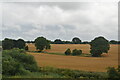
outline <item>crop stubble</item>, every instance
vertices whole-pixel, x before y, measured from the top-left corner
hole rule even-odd
[[[102,56],[104,57],[85,57],[75,56],[71,56],[55,55],[51,54],[39,53],[34,53],[30,52],[30,54],[34,56],[39,66],[48,66],[60,68],[65,68],[79,70],[90,71],[105,72],[107,67],[117,67],[118,65],[118,46],[120,46],[120,45],[110,45],[111,47],[108,54],[103,54]],[[90,47],[88,44],[51,44],[51,49],[49,50],[45,50],[46,52],[51,53],[59,53],[63,54],[66,49],[69,48],[72,50],[76,48],[76,49],[80,49],[84,52],[82,53],[89,53]],[[29,50],[34,51],[36,50],[34,44],[28,44],[29,48]]]

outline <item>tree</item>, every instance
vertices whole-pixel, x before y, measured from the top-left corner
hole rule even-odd
[[[50,43],[52,42],[49,40],[47,40],[46,50],[47,49],[51,49]]]
[[[18,45],[17,40],[13,40],[14,48],[18,48]]]
[[[65,55],[70,55],[71,54],[71,50],[69,48],[65,51]]]
[[[40,52],[44,49],[49,49],[50,48],[50,44],[46,38],[42,37],[39,37],[35,39],[35,43],[36,49],[40,51]]]
[[[118,44],[118,41],[112,40],[111,39],[110,44]]]
[[[17,48],[22,49],[26,48],[25,47],[25,41],[22,39],[18,39],[17,42]]]
[[[73,57],[74,56],[77,55],[81,55],[82,54],[82,50],[80,50],[74,49],[72,52]]]
[[[72,39],[72,42],[75,44],[80,44],[81,42],[82,41],[78,38],[76,37]]]
[[[11,39],[5,38],[2,42],[2,46],[3,50],[9,49],[8,50],[13,48],[14,46],[13,40]]]
[[[89,42],[88,41],[84,41],[84,42],[81,43],[83,44],[89,44]]]
[[[56,44],[63,44],[63,42],[59,39],[57,39],[53,42]]]
[[[93,57],[100,57],[102,53],[108,53],[108,51],[110,48],[109,41],[107,40],[103,37],[98,37],[96,38],[90,42],[90,47],[91,45],[90,50],[91,48],[90,53],[91,53]]]

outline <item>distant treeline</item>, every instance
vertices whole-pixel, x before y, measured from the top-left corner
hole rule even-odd
[[[75,37],[70,41],[64,41],[60,39],[57,39],[53,41],[49,40],[50,44],[87,44],[91,43],[87,41],[83,41],[76,37]],[[120,44],[120,41],[112,40],[108,42],[111,44]],[[26,43],[36,43],[33,41],[26,41]]]
[[[9,50],[14,48],[25,49],[26,49],[26,47],[25,43],[27,43],[22,39],[18,39],[18,40],[6,38],[3,40],[2,41],[2,45],[1,43],[3,50]]]
[[[5,46],[9,46],[7,45],[10,44],[14,46],[12,47],[18,47],[22,48],[25,47],[25,43],[35,43],[35,41],[24,41],[23,39],[19,39],[17,40],[5,38],[4,40],[0,41],[0,45],[1,47],[3,43],[4,44],[3,47]],[[70,41],[64,41],[60,39],[57,39],[53,41],[49,40],[50,44],[87,44],[91,43],[87,41],[83,41],[78,38],[79,37],[75,37]],[[112,40],[108,42],[111,44],[120,44],[120,41]],[[9,42],[5,44],[4,41],[5,41]],[[12,43],[14,44],[11,44]]]
[[[57,39],[53,41],[49,40],[50,44],[89,44],[91,42],[86,41],[82,42],[79,38],[75,37],[71,40],[73,41],[64,41],[60,39]],[[26,41],[26,43],[36,43],[33,41]]]

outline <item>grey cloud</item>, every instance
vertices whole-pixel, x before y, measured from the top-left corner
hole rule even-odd
[[[76,36],[79,37],[83,40],[89,40],[93,39],[93,37],[97,36],[102,35],[109,39],[113,39],[111,38],[117,39],[117,16],[117,6],[110,3],[110,5],[108,6],[109,3],[103,4],[98,5],[93,3],[86,3],[68,2],[70,3],[62,2],[53,2],[49,3],[43,2],[38,3],[34,2],[30,3],[23,2],[21,3],[5,3],[6,5],[2,7],[4,7],[3,14],[4,12],[3,19],[4,28],[3,33],[3,38],[8,37],[12,37],[16,38],[21,37],[25,39],[32,40],[37,37],[39,36],[43,36],[48,38],[49,39],[53,40],[57,38],[59,38],[65,40],[72,40],[70,39]]]
[[[14,4],[15,5],[29,7],[30,6],[34,7],[38,7],[44,5],[51,6],[49,7],[57,6],[65,10],[77,10],[75,9],[83,10],[87,9],[91,4],[90,2],[13,2],[8,4]],[[7,2],[6,1],[6,3],[7,3]],[[85,6],[87,7],[84,7]]]
[[[57,31],[61,29],[62,28],[57,25],[47,25],[43,27],[45,27],[45,30],[49,31],[47,30],[53,31]]]

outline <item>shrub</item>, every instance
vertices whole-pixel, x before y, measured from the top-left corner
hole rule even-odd
[[[3,75],[12,75],[21,74],[22,75],[29,72],[34,72],[38,71],[38,67],[36,62],[33,56],[25,53],[21,53],[25,51],[18,49],[12,49],[10,50],[4,50],[2,53],[2,64],[3,70],[2,71]]]
[[[101,80],[102,79],[103,80],[103,78],[107,78],[107,76],[106,72],[89,72],[76,70],[64,69],[57,68],[49,67],[42,67],[41,70],[42,73],[47,74],[51,74],[52,73],[57,74],[61,76],[64,76],[66,78],[90,78],[88,79],[93,78],[96,80],[99,78]]]
[[[70,55],[71,54],[71,50],[69,48],[65,51],[65,55]]]
[[[74,49],[72,52],[73,57],[75,55],[81,55],[82,54],[82,50],[80,50]]]
[[[109,67],[107,71],[108,75],[108,78],[111,79],[119,79],[120,78],[119,67],[118,68],[118,69],[113,68],[115,67]]]

